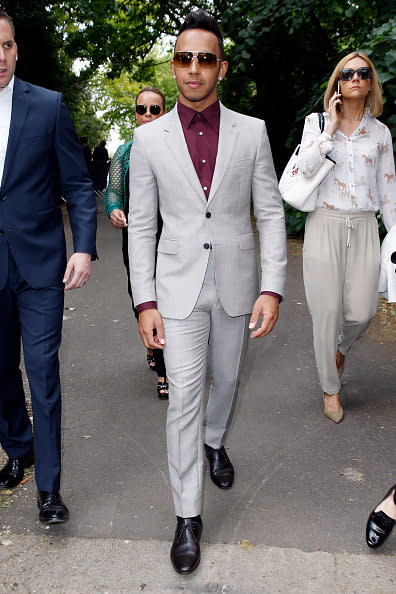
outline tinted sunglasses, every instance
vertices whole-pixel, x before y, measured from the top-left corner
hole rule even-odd
[[[157,116],[161,113],[161,108],[160,106],[155,104],[148,106],[142,104],[138,104],[137,106],[136,104],[136,113],[140,115],[145,115],[148,109],[152,115]]]
[[[203,51],[176,51],[173,57],[173,61],[175,68],[186,69],[192,64],[194,58],[196,58],[200,67],[205,70],[210,70],[215,68],[218,61],[222,62],[215,53]]]
[[[358,76],[361,80],[366,80],[372,78],[372,72],[370,67],[362,67],[356,70],[350,69],[342,69],[339,74],[340,80],[344,81],[348,81],[352,80],[353,77],[356,72]]]

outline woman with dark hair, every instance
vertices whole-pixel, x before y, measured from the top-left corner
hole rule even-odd
[[[128,234],[127,221],[129,205],[129,167],[130,153],[133,141],[131,140],[119,147],[113,157],[109,172],[109,182],[106,189],[104,202],[107,215],[114,227],[122,229],[122,246],[123,260],[127,271],[128,285],[128,292],[130,296],[135,317],[138,321],[139,314],[134,306],[130,282],[128,247]],[[165,112],[165,98],[162,92],[155,87],[145,87],[138,94],[135,101],[136,107],[136,118],[138,126],[146,124],[162,116]],[[150,368],[158,374],[157,396],[163,400],[168,400],[168,385],[163,355],[163,351],[159,349],[153,350],[147,348],[147,361]],[[158,236],[161,231],[160,219],[159,221]]]
[[[376,212],[380,211],[387,230],[396,222],[396,186],[392,139],[389,129],[375,118],[382,113],[381,87],[373,62],[363,52],[354,52],[341,59],[330,78],[324,100],[325,129],[321,134],[316,113],[306,118],[298,162],[299,169],[305,177],[313,176],[328,154],[336,163],[319,186],[316,209],[308,215],[306,224],[303,257],[305,292],[313,323],[314,348],[319,377],[324,395],[324,414],[337,424],[343,419],[343,411],[339,396],[345,357],[354,343],[366,330],[377,309],[380,253],[378,227]]]

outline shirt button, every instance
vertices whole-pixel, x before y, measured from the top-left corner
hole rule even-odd
[[[206,159],[202,159],[202,163],[206,163]]]
[[[200,130],[199,135],[202,136],[203,134],[202,130],[201,132]]]
[[[211,218],[211,212],[207,212],[206,214],[206,218]]]
[[[206,243],[202,246],[206,249],[209,249],[210,248],[210,244],[208,243]]]
[[[208,189],[207,186],[204,186],[203,189],[205,191]]]

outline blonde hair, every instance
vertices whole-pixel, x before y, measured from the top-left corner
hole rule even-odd
[[[325,111],[328,111],[330,99],[337,89],[337,84],[341,70],[343,69],[347,62],[356,57],[363,59],[372,71],[371,88],[365,100],[365,107],[369,108],[372,116],[376,117],[381,114],[383,110],[383,106],[381,84],[377,73],[373,63],[367,55],[360,51],[355,51],[347,55],[339,61],[330,78],[328,84],[324,97],[324,107]]]

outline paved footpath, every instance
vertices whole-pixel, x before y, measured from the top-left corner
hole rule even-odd
[[[72,515],[68,525],[47,528],[38,523],[32,472],[26,473],[26,482],[11,492],[0,493],[0,592],[43,593],[205,592],[252,593],[392,593],[396,591],[396,531],[380,552],[368,551],[363,536],[368,513],[396,479],[395,458],[395,428],[396,327],[395,310],[384,305],[369,331],[356,345],[346,363],[342,394],[346,419],[337,426],[324,417],[313,355],[311,323],[305,300],[301,272],[301,243],[290,240],[287,291],[277,326],[271,336],[251,342],[232,428],[226,446],[236,469],[236,482],[229,492],[218,491],[205,474],[203,513],[204,528],[201,565],[193,575],[184,577],[175,574],[168,560],[175,524],[167,471],[165,433],[166,402],[157,400],[154,374],[149,370],[128,299],[119,232],[111,227],[100,208],[98,246],[100,261],[94,264],[94,274],[85,289],[67,293],[61,354],[63,398],[63,471],[62,493]]]

